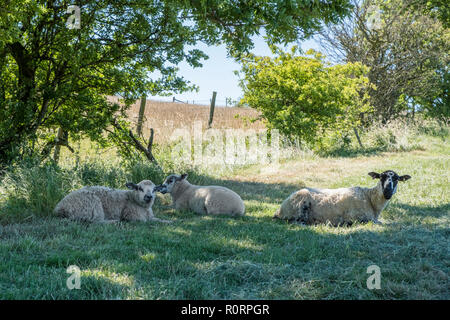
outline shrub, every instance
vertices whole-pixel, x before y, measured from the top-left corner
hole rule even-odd
[[[425,150],[429,145],[429,136],[438,137],[444,140],[448,137],[449,131],[448,126],[444,126],[435,120],[429,120],[417,119],[415,122],[410,119],[396,119],[385,124],[379,123],[375,123],[368,127],[360,131],[360,137],[364,148],[361,148],[357,142],[355,135],[350,134],[344,135],[337,133],[330,133],[323,139],[321,144],[314,147],[317,153],[324,156],[356,156],[359,154],[365,154],[379,152],[399,152],[415,150]]]
[[[336,132],[340,134],[345,134],[360,123],[360,114],[372,109],[367,102],[368,96],[360,93],[362,89],[370,85],[366,75],[368,71],[367,67],[359,63],[350,63],[332,66],[325,62],[321,54],[312,50],[308,51],[307,56],[295,55],[298,48],[294,47],[291,53],[284,53],[274,47],[274,51],[278,54],[275,58],[247,55],[243,61],[243,71],[244,76],[241,83],[244,93],[243,102],[260,111],[266,120],[270,128],[275,128],[289,138],[297,138],[306,143],[319,143],[328,132]]]

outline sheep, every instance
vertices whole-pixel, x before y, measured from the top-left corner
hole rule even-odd
[[[114,223],[120,221],[156,221],[166,223],[170,223],[170,221],[158,219],[153,214],[152,208],[155,198],[155,186],[151,180],[144,180],[137,184],[130,182],[125,185],[129,190],[112,189],[104,186],[95,186],[85,187],[74,191],[65,196],[55,207],[54,213],[58,216],[80,221],[102,223]]]
[[[274,215],[273,219],[283,219],[293,222],[309,225],[330,222],[333,226],[350,225],[356,221],[363,223],[371,221],[378,224],[382,224],[377,220],[380,214],[396,191],[398,181],[405,181],[411,178],[409,175],[398,176],[393,170],[388,170],[380,174],[373,172],[368,173],[374,179],[379,179],[377,185],[372,188],[353,187],[349,188],[329,189],[323,189],[305,188],[295,192],[285,199],[281,206]]]
[[[219,186],[199,186],[190,184],[187,180],[187,174],[178,175],[174,174],[168,176],[162,184],[156,187],[156,190],[164,194],[168,193],[171,195],[174,206],[176,210],[189,209],[199,214],[210,215],[217,215],[221,214],[233,216],[241,216],[245,214],[245,206],[240,196],[233,191],[227,188]]]

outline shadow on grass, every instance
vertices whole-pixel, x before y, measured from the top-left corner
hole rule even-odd
[[[302,186],[279,183],[275,184],[216,179],[206,176],[193,175],[189,181],[204,185],[221,185],[236,191],[247,203],[247,215],[240,218],[201,216],[188,212],[171,214],[174,224],[161,224],[123,223],[119,225],[89,225],[55,219],[32,222],[32,227],[18,225],[6,227],[0,236],[2,249],[11,256],[9,270],[17,270],[15,276],[28,266],[44,270],[50,274],[57,272],[64,279],[66,266],[75,264],[87,273],[82,279],[82,290],[69,296],[82,299],[140,298],[157,299],[308,299],[415,298],[445,298],[448,293],[444,284],[448,273],[448,226],[437,225],[432,232],[417,223],[404,228],[407,216],[438,218],[448,213],[450,205],[446,204],[436,207],[426,206],[420,207],[397,203],[391,205],[392,216],[400,221],[379,226],[360,225],[344,228],[332,228],[324,226],[305,227],[272,220],[270,215],[259,216],[260,206],[277,206],[291,193]],[[383,285],[386,290],[370,291],[366,289],[367,266],[377,264],[383,271]],[[53,296],[63,299],[68,297],[63,280]],[[154,212],[159,218],[167,214],[167,210],[163,210]],[[3,280],[0,269],[0,286]]]
[[[75,289],[68,291],[68,295],[59,297],[59,299],[98,299],[98,297],[103,297],[106,299],[121,299],[121,297],[126,296],[126,293],[130,286],[115,280],[114,276],[108,275],[103,276],[101,275],[81,275],[80,280],[80,289]]]
[[[317,154],[323,157],[332,157],[353,158],[364,156],[368,157],[371,156],[380,155],[384,153],[391,152],[401,153],[404,152],[410,152],[415,150],[419,150],[424,151],[425,149],[424,147],[417,145],[413,145],[413,146],[406,148],[401,147],[392,149],[393,148],[379,147],[371,147],[351,149],[346,149],[344,148],[327,151],[322,151]]]
[[[51,295],[56,298],[103,299],[126,298],[173,299],[280,299],[325,298],[329,299],[386,298],[444,298],[446,293],[445,278],[448,253],[445,249],[448,238],[448,227],[430,231],[417,224],[406,229],[396,224],[386,224],[382,226],[360,225],[348,228],[306,227],[279,222],[272,222],[270,218],[250,216],[235,219],[227,217],[194,216],[188,219],[176,219],[172,225],[161,224],[123,223],[119,225],[82,225],[76,222],[40,221],[40,225],[56,224],[60,230],[50,238],[41,235],[49,230],[38,225],[14,238],[12,225],[4,231],[11,233],[4,249],[10,254],[9,270],[35,268],[41,273],[59,274],[60,284]],[[65,287],[65,268],[73,263],[86,273],[82,278],[81,290],[70,294]],[[387,290],[369,291],[365,286],[367,278],[366,268],[373,264],[379,265],[383,273],[383,287]],[[31,285],[36,280],[32,277],[24,281],[24,285]]]
[[[401,203],[397,203],[394,205],[392,205],[391,209],[397,212],[400,212],[407,215],[422,218],[429,217],[440,218],[446,216],[450,216],[450,203],[443,204],[438,206],[414,206],[407,204]]]
[[[445,229],[435,230],[433,234],[418,226],[406,230],[394,225],[377,226],[374,231],[370,227],[346,228],[347,233],[341,229],[328,229],[273,223],[265,218],[249,217],[240,219],[199,217],[177,224],[173,230],[170,226],[159,240],[161,245],[147,271],[154,273],[155,267],[164,269],[155,273],[163,284],[178,279],[178,289],[172,288],[172,296],[181,299],[242,298],[284,298],[295,299],[303,297],[312,298],[357,298],[362,296],[368,298],[406,298],[421,297],[412,293],[421,289],[425,297],[445,294],[442,278],[448,256],[445,251]],[[385,272],[385,285],[390,287],[392,291],[370,292],[364,287],[367,277],[366,268],[373,264],[379,265]],[[135,275],[137,283],[144,283],[150,279],[140,273]],[[428,280],[419,285],[416,280],[419,275]],[[410,284],[404,288],[396,288],[397,284],[405,282]],[[343,293],[337,293],[335,288],[340,288]],[[432,265],[434,270],[423,266]],[[166,272],[168,265],[172,272]],[[348,285],[353,282],[353,289]]]
[[[366,148],[348,149],[342,148],[326,151],[319,152],[320,155],[324,157],[345,157],[352,158],[362,156],[373,156],[381,153],[386,152],[386,148],[380,147],[369,147],[371,148]]]

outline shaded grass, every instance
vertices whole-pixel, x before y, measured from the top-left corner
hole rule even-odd
[[[449,144],[431,150],[380,154],[355,158],[321,158],[288,160],[276,166],[249,166],[221,176],[208,175],[190,172],[190,182],[202,184],[218,184],[229,187],[241,195],[245,202],[247,215],[240,218],[198,216],[188,211],[176,212],[171,208],[168,196],[159,196],[153,209],[158,217],[173,220],[171,225],[151,223],[123,223],[116,225],[83,224],[54,218],[51,213],[52,205],[68,191],[84,184],[104,184],[119,188],[127,179],[151,178],[157,183],[163,174],[147,166],[123,168],[92,164],[74,170],[42,166],[15,171],[17,179],[10,175],[1,201],[0,258],[0,299],[450,299],[449,193]],[[328,187],[371,186],[375,184],[366,172],[381,171],[388,169],[413,176],[411,180],[400,185],[397,193],[382,215],[383,225],[357,224],[348,228],[336,228],[324,225],[304,227],[271,220],[273,213],[288,195],[302,186]],[[382,274],[380,290],[367,290],[367,267],[373,264],[379,265]],[[82,271],[81,290],[67,290],[68,265],[78,265]],[[44,184],[52,185],[47,192]],[[28,212],[23,217],[20,210]]]
[[[435,225],[431,230],[423,227],[383,226],[360,226],[344,229],[331,229],[323,226],[306,228],[272,222],[267,218],[246,218],[235,220],[227,218],[194,217],[177,220],[174,225],[168,226],[129,224],[118,226],[83,225],[51,219],[38,221],[32,225],[22,226],[21,238],[15,233],[17,226],[6,227],[2,233],[1,255],[8,261],[0,267],[1,298],[87,299],[96,298],[195,299],[257,299],[261,298],[286,299],[386,298],[413,299],[448,298],[448,254],[445,250],[449,230]],[[371,291],[366,289],[366,267],[375,263],[382,269],[382,290]],[[67,265],[77,264],[82,270],[81,290],[68,290],[65,285]],[[59,230],[48,237],[49,228]]]

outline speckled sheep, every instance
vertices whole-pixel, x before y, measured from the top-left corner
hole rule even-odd
[[[112,189],[104,186],[93,186],[87,187],[71,192],[60,201],[55,207],[54,212],[58,216],[81,221],[91,222],[108,223],[120,221],[140,221],[144,222],[149,221],[170,222],[170,221],[158,219],[153,214],[152,208],[155,198],[155,186],[151,180],[144,180],[137,184],[131,182],[126,184],[129,190]]]
[[[389,170],[379,174],[371,171],[369,174],[373,179],[379,179],[378,184],[372,188],[355,187],[334,189],[323,189],[305,188],[291,194],[282,204],[275,214],[273,218],[283,219],[293,222],[297,222],[309,225],[323,223],[330,223],[334,226],[349,225],[357,221],[364,223],[370,221],[379,224],[378,217],[396,191],[398,181],[405,181],[411,178],[409,175],[399,176],[393,171]]]
[[[190,184],[187,180],[187,174],[179,175],[174,174],[167,177],[163,183],[155,188],[156,190],[164,194],[168,193],[171,195],[175,209],[180,210],[185,209],[189,209],[199,214],[212,215],[217,215],[221,214],[233,216],[241,216],[245,214],[245,207],[243,202],[239,195],[233,191],[227,188],[219,186],[199,186]]]

